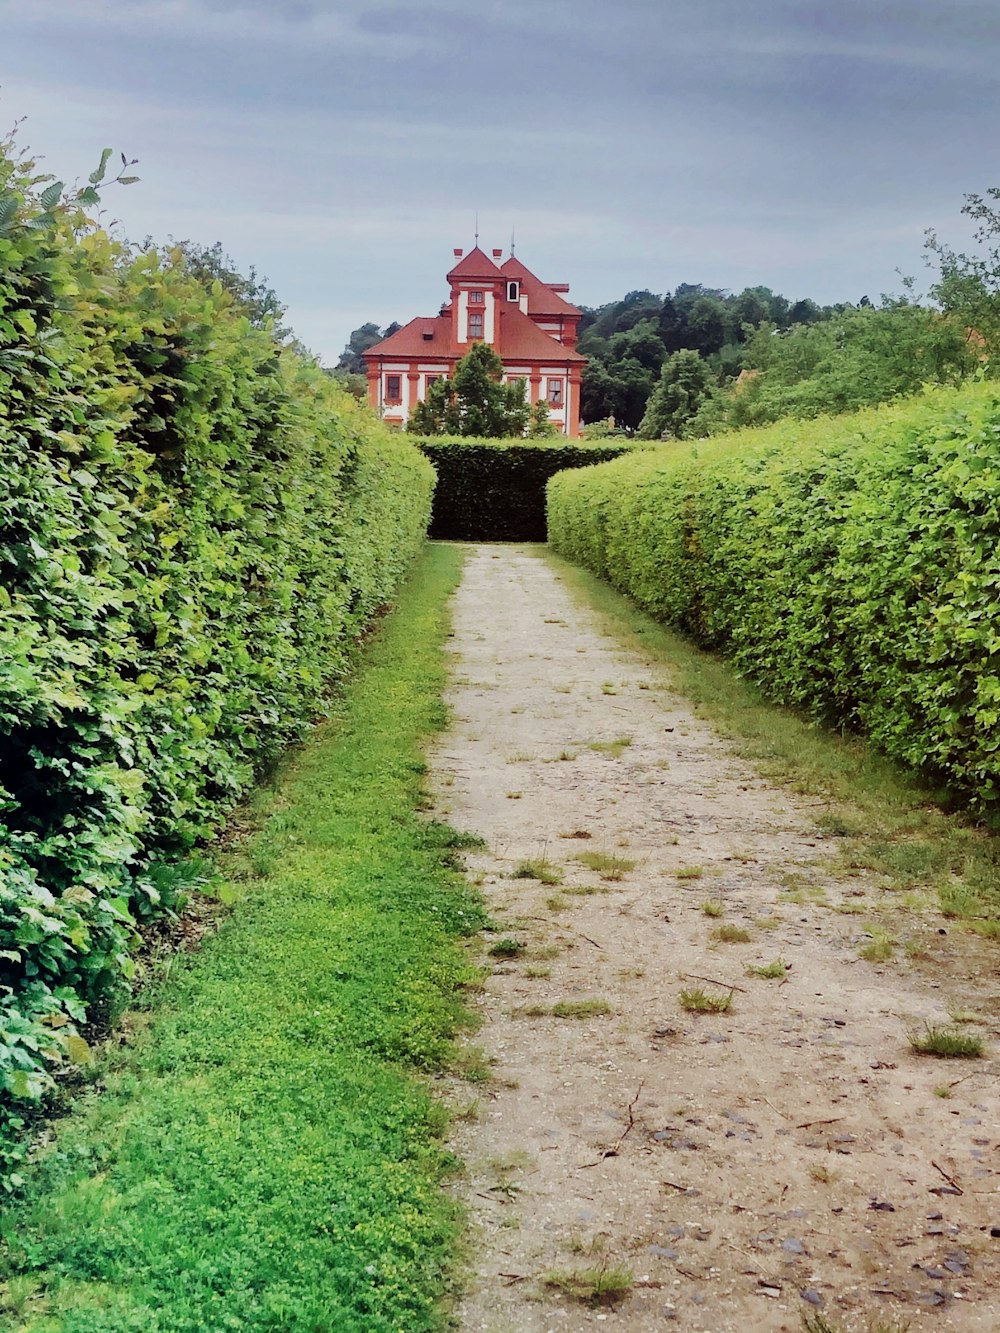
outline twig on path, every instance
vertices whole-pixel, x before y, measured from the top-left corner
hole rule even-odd
[[[526,1275],[512,1273],[500,1272],[498,1276],[506,1280],[508,1286],[521,1281],[526,1280]]]
[[[796,1129],[804,1129],[812,1127],[837,1123],[846,1119],[846,1116],[840,1116],[829,1118],[800,1123],[795,1126]]]
[[[984,1071],[974,1070],[968,1074],[951,1082],[947,1085],[949,1088],[953,1088],[965,1082],[966,1080],[976,1076],[975,1075]]]
[[[635,1125],[634,1109],[639,1100],[645,1081],[641,1080],[634,1097],[628,1106],[628,1123],[613,1146],[602,1151],[600,1156],[596,1161],[583,1164],[579,1169],[587,1169],[598,1165],[607,1158],[617,1156],[624,1141]]]
[[[732,983],[723,981],[717,979],[696,974],[685,974],[686,978],[703,981],[731,991],[739,991],[742,993],[747,993],[746,989]]]
[[[693,1187],[681,1184],[668,1180],[663,1180],[662,1184],[685,1194]]]
[[[935,1161],[931,1158],[931,1164],[945,1180],[959,1195],[963,1195],[964,1191],[953,1176],[946,1171]]]
[[[791,1119],[785,1113],[778,1108],[765,1096],[761,1095],[760,1099],[763,1101],[782,1118],[786,1120]]]
[[[598,949],[604,949],[601,945],[590,937],[570,926],[559,922],[559,929],[565,930],[578,935]],[[553,925],[551,918],[534,915],[528,915],[520,919],[540,921],[550,925]]]

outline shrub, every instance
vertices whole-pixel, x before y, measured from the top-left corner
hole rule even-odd
[[[630,446],[576,444],[547,440],[485,440],[429,438],[415,441],[434,465],[438,475],[429,535],[441,539],[480,541],[546,541],[545,485],[557,471],[607,461],[629,451]]]
[[[981,806],[995,805],[1000,794],[1000,564],[997,553],[1000,530],[1000,402],[994,385],[934,390],[900,405],[814,422],[789,421],[692,446],[667,446],[553,479],[549,488],[549,520],[554,548],[607,578],[652,614],[730,656],[739,670],[759,682],[774,699],[838,725],[865,733],[886,753],[935,781],[943,780]]]
[[[0,146],[0,798],[4,815],[0,835],[0,1088],[16,1103],[41,1097],[61,1062],[86,1053],[74,1026],[95,1001],[112,999],[127,984],[136,923],[172,904],[158,863],[175,858],[210,833],[256,773],[323,711],[330,683],[343,673],[351,642],[388,598],[423,537],[432,484],[431,468],[415,449],[380,426],[312,362],[251,324],[219,281],[207,286],[188,271],[182,253],[133,252],[109,238],[27,161],[12,159],[9,144]],[[20,1117],[0,1110],[0,1142]]]

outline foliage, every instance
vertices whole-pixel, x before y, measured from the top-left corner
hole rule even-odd
[[[348,342],[338,360],[336,370],[347,374],[364,376],[366,372],[363,353],[399,328],[398,324],[391,325],[382,332],[376,323],[369,322],[352,331]]]
[[[439,1326],[438,1306],[457,1229],[455,1209],[439,1186],[451,1160],[437,1139],[444,1118],[424,1082],[408,1072],[439,1069],[464,1018],[461,989],[475,974],[457,940],[482,925],[482,906],[449,862],[450,830],[425,823],[415,810],[420,799],[422,738],[440,724],[446,601],[458,578],[460,553],[444,547],[429,552],[401,605],[370,644],[337,718],[280,769],[273,787],[255,794],[255,839],[227,853],[232,916],[197,952],[178,959],[131,1027],[149,1034],[113,1052],[99,1070],[101,1094],[79,1099],[30,1173],[23,1202],[3,1218],[0,1282],[7,1297],[22,1284],[24,1327],[189,1333],[213,1329],[428,1333]]]
[[[0,155],[0,628],[0,980],[4,1018],[0,1052],[0,1161],[23,1118],[18,1109],[51,1089],[54,1073],[87,1053],[75,1030],[86,1009],[113,1001],[127,987],[136,923],[173,905],[155,868],[209,834],[257,772],[322,711],[329,684],[343,672],[350,644],[389,596],[422,538],[433,477],[417,451],[379,426],[316,367],[251,323],[221,279],[196,278],[183,250],[130,252],[94,225],[80,206],[8,147]]]
[[[969,331],[975,345],[987,354],[994,365],[1000,352],[1000,187],[991,187],[984,196],[975,193],[967,194],[961,212],[975,224],[974,239],[978,251],[971,253],[957,252],[930,231],[925,235],[929,261],[938,265],[939,276],[931,291],[932,297]]]
[[[645,439],[671,438],[682,439],[688,434],[691,422],[697,417],[699,410],[714,392],[714,378],[705,361],[695,351],[681,350],[669,357],[664,364],[660,377],[650,397],[638,431],[639,437]]]
[[[1000,403],[995,390],[984,384],[960,390],[937,389],[905,404],[835,420],[784,423],[761,431],[736,433],[696,447],[651,450],[556,478],[549,484],[549,535],[556,549],[612,581],[651,613],[732,657],[735,665],[777,700],[870,736],[884,752],[933,781],[944,780],[982,806],[995,806],[1000,793],[1000,642],[997,638],[1000,524]]]
[[[767,423],[788,415],[804,418],[853,410],[917,393],[924,384],[958,384],[978,367],[978,351],[960,322],[904,298],[886,298],[878,309],[870,304],[844,310],[824,322],[794,326],[783,333],[766,324],[749,340],[743,360],[747,373],[733,386],[725,398],[695,419],[693,429],[706,426],[709,431]]]
[[[478,438],[523,437],[532,419],[531,408],[526,398],[524,378],[502,383],[503,362],[493,348],[484,343],[475,343],[457,363],[453,377],[441,377],[431,385],[422,401],[412,410],[407,429],[421,435],[455,435]]]
[[[558,435],[558,429],[555,423],[551,418],[548,403],[543,399],[539,399],[531,409],[529,426],[527,432],[528,438],[552,438]]]
[[[497,441],[435,438],[414,441],[435,466],[437,477],[430,528],[431,537],[449,540],[502,541],[542,541],[546,540],[545,485],[556,472],[618,457],[631,446],[623,444],[590,445],[544,440]]]
[[[189,272],[210,292],[217,281],[232,298],[234,310],[245,316],[254,328],[270,330],[276,339],[283,341],[291,337],[291,330],[281,322],[287,308],[279,299],[265,277],[259,276],[253,264],[245,275],[239,271],[231,257],[225,253],[221,241],[207,247],[188,240],[167,248],[164,257],[168,263],[176,263],[178,254]]]

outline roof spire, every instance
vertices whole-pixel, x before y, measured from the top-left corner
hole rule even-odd
[[[475,245],[478,246],[479,240],[479,231],[478,214],[478,210],[476,210],[475,215]]]
[[[515,230],[513,224],[512,226],[510,248],[510,255],[513,259],[515,252]]]

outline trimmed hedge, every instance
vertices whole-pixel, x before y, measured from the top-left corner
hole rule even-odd
[[[435,466],[437,477],[429,536],[440,539],[479,541],[546,541],[545,485],[556,472],[614,459],[629,451],[632,446],[586,445],[541,440],[418,438],[414,441]]]
[[[128,984],[136,923],[174,905],[179,874],[168,863],[212,832],[258,771],[307,728],[345,667],[351,643],[389,597],[425,534],[433,471],[416,449],[378,424],[313,363],[249,324],[217,282],[209,291],[186,272],[181,254],[131,253],[113,241],[26,163],[5,158],[0,146],[0,843],[0,1090],[0,1146],[22,1126],[18,1107],[45,1095],[60,1064],[88,1055],[75,1029],[95,1002],[111,1000]]]
[[[965,794],[979,807],[995,806],[1000,792],[1000,402],[996,386],[980,385],[958,390],[934,390],[905,404],[814,422],[789,421],[696,445],[670,447],[556,478],[549,485],[549,525],[553,549],[601,574],[653,614],[732,658],[739,670],[759,682],[774,699],[864,733],[896,760]]]

